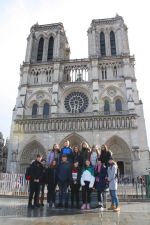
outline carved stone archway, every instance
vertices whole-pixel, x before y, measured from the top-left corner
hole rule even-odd
[[[73,133],[67,136],[61,141],[59,145],[60,147],[60,149],[64,147],[64,144],[65,140],[69,140],[70,145],[72,149],[73,149],[76,144],[77,146],[81,147],[82,142],[87,142],[87,143],[89,146],[90,147],[89,143],[81,136],[75,133]]]
[[[33,141],[27,145],[26,146],[23,151],[20,158],[20,173],[24,173],[26,169],[29,165],[29,164],[31,161],[36,159],[37,154],[42,154],[43,157],[46,161],[47,157],[47,153],[44,148],[38,141],[35,140]]]
[[[108,149],[112,151],[113,155],[112,156],[115,161],[118,162],[122,161],[124,164],[124,172],[125,174],[129,174],[132,173],[132,167],[131,152],[129,147],[127,143],[121,138],[116,135],[113,136],[109,139],[107,140],[105,144],[107,145]]]

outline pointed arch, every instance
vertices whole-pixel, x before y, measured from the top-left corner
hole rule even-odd
[[[44,42],[44,38],[42,36],[39,41],[38,49],[37,60],[38,61],[42,61],[43,53]]]
[[[115,39],[115,35],[114,31],[111,30],[110,34],[110,38],[111,50],[111,55],[116,55],[116,46]]]
[[[101,31],[100,36],[100,44],[101,56],[106,56],[105,43],[105,36],[103,31]]]
[[[85,140],[82,136],[75,133],[73,133],[67,136],[61,141],[59,145],[61,149],[62,147],[63,149],[65,140],[69,140],[71,148],[72,148],[76,145],[80,147],[82,143],[83,142],[87,142],[88,145],[89,145],[90,148],[90,146],[88,142],[88,141]]]
[[[45,149],[42,144],[37,141],[38,140],[34,140],[32,141],[26,145],[22,151],[20,158],[20,172],[23,173],[24,173],[26,168],[28,167],[32,160],[36,160],[37,153],[38,154],[42,154],[42,158],[47,159],[47,153]]]
[[[54,39],[52,35],[49,40],[48,50],[48,54],[47,59],[49,61],[51,61],[53,57],[53,51]]]

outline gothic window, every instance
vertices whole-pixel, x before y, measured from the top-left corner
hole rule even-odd
[[[113,78],[116,79],[117,79],[117,68],[118,67],[114,66],[113,71]]]
[[[49,76],[49,82],[51,82],[51,76]]]
[[[102,80],[106,80],[107,78],[107,68],[106,67],[102,67]]]
[[[48,53],[47,59],[48,61],[52,60],[53,56],[53,48],[54,40],[52,36],[51,36],[49,40]]]
[[[104,112],[109,112],[110,111],[109,108],[109,101],[107,100],[105,100],[104,105]]]
[[[120,100],[118,100],[120,99],[116,100],[116,111],[122,111],[122,104]]]
[[[115,39],[115,35],[113,31],[111,31],[110,33],[110,37],[111,51],[111,55],[116,55],[116,48]]]
[[[103,32],[101,32],[100,35],[100,44],[101,56],[106,56],[105,45],[105,37]]]
[[[49,104],[47,103],[45,103],[43,109],[43,115],[49,115]]]
[[[72,93],[68,95],[65,99],[64,104],[67,111],[71,113],[81,113],[85,111],[88,106],[89,101],[87,96],[84,93],[80,92],[72,92]]]
[[[37,115],[37,113],[38,105],[36,104],[34,104],[32,108],[32,115]]]
[[[37,61],[42,61],[43,52],[44,40],[42,36],[39,41],[38,50]]]
[[[36,74],[36,83],[38,83],[38,71]]]

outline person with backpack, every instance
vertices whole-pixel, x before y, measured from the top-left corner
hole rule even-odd
[[[47,165],[48,167],[51,163],[53,159],[55,159],[57,163],[58,164],[59,164],[59,160],[60,152],[59,145],[58,144],[54,144],[53,147],[53,148],[49,153],[47,159]]]
[[[95,178],[96,176],[95,180],[96,180],[95,182],[95,186],[97,190],[98,200],[98,207],[97,205],[96,209],[99,209],[103,207],[102,202],[102,198],[101,194],[103,190],[104,191],[106,188],[105,179],[107,172],[106,166],[102,163],[101,164],[101,159],[99,158],[97,158],[97,164],[95,168]]]
[[[61,163],[62,159],[62,155],[64,155],[64,153],[67,157],[67,161],[71,164],[73,163],[73,155],[72,150],[69,146],[69,142],[67,139],[64,143],[64,148],[61,149],[60,158],[59,162],[60,161]]]
[[[90,209],[91,195],[95,180],[94,169],[91,165],[91,163],[89,159],[88,158],[85,162],[85,164],[83,168],[82,169],[81,178],[82,194],[83,204],[81,208],[81,209],[85,210],[83,209]],[[87,206],[86,203],[86,191],[88,196],[87,201]]]
[[[71,190],[71,207],[69,208],[73,209],[74,207],[74,195],[76,195],[76,208],[79,209],[80,209],[79,204],[79,193],[80,185],[81,171],[79,166],[79,162],[78,161],[74,161],[73,168],[72,166],[71,180],[70,178],[71,182],[71,186],[70,184]]]
[[[29,181],[30,181],[31,175],[30,174],[30,170],[31,164],[36,160],[32,160],[30,164],[28,165],[30,166],[26,168],[25,177],[26,180]]]
[[[116,191],[117,191],[117,185],[118,167],[116,162],[114,162],[112,157],[111,156],[108,160],[109,165],[107,171],[108,179],[107,177],[109,184],[109,188],[112,201],[112,203],[111,207],[108,208],[108,210],[120,211],[119,204],[119,202]]]
[[[56,159],[53,159],[51,162],[51,163],[47,169],[46,172],[45,178],[45,182],[47,186],[48,191],[47,196],[47,204],[48,208],[50,205],[50,201],[52,197],[52,206],[54,209],[55,205],[56,190],[57,182],[58,184],[57,171],[57,163]]]
[[[30,191],[28,207],[29,208],[39,207],[39,205],[37,203],[37,199],[39,188],[39,182],[41,181],[43,174],[43,166],[41,162],[42,158],[42,155],[40,154],[38,154],[36,160],[31,164],[30,171],[31,178],[30,179]],[[33,193],[34,195],[34,205],[33,207],[32,203]]]

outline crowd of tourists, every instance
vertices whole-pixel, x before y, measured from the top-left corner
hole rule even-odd
[[[97,209],[103,208],[102,201],[102,193],[105,189],[109,187],[112,203],[108,210],[120,211],[119,203],[116,191],[117,191],[118,173],[118,167],[116,163],[113,159],[111,151],[107,148],[106,144],[101,146],[101,150],[100,152],[96,144],[92,145],[92,149],[89,149],[88,144],[85,142],[82,143],[81,150],[77,145],[71,150],[68,139],[64,143],[64,148],[60,150],[58,144],[53,144],[53,149],[49,152],[47,160],[42,159],[42,155],[38,153],[36,160],[32,162],[26,171],[26,179],[30,181],[30,191],[28,207],[31,208],[37,208],[44,205],[44,194],[45,184],[47,187],[47,206],[55,207],[56,188],[58,184],[59,190],[59,203],[56,207],[60,208],[63,207],[63,196],[65,196],[65,203],[64,207],[68,209],[68,191],[69,185],[71,190],[71,209],[75,208],[74,201],[74,196],[76,199],[76,208],[81,210],[90,209],[91,194],[94,189],[97,191],[97,198],[98,202]],[[82,190],[82,199],[83,203],[81,207],[79,204],[79,195],[80,187]],[[34,204],[31,203],[34,194]],[[50,200],[52,202],[50,205]]]

